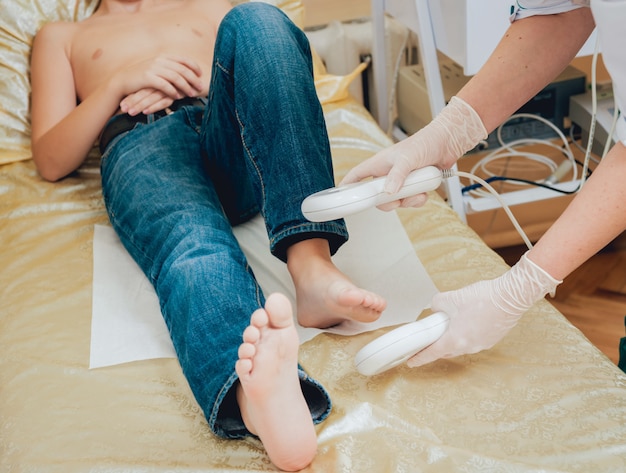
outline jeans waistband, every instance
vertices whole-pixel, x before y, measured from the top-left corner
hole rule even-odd
[[[149,115],[141,113],[137,115],[133,116],[126,114],[121,114],[113,116],[107,123],[102,131],[99,141],[99,149],[102,155],[111,141],[117,136],[122,133],[132,130],[137,123],[149,124],[149,117],[152,117],[152,122],[176,111],[185,106],[205,106],[205,100],[198,98],[187,97],[182,99],[174,101],[170,106],[162,110]]]

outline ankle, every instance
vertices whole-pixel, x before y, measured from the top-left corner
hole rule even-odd
[[[318,238],[299,241],[287,249],[287,267],[292,277],[296,277],[301,272],[305,270],[311,270],[310,265],[316,262],[332,263],[329,244],[327,240]]]

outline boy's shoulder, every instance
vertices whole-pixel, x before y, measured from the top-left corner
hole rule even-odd
[[[79,23],[75,22],[61,21],[47,22],[38,30],[35,36],[35,42],[42,43],[56,44],[63,43],[69,39],[79,28]]]

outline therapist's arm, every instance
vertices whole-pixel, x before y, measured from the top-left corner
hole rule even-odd
[[[581,48],[595,27],[590,8],[581,8],[565,13],[553,15],[538,15],[513,22],[492,54],[480,70],[462,89],[457,95],[471,105],[481,118],[488,132],[492,131],[561,73]]]
[[[580,8],[563,14],[528,17],[513,23],[481,70],[474,76],[431,123],[403,141],[385,149],[356,166],[348,172],[341,183],[346,184],[374,176],[386,175],[385,190],[391,193],[397,191],[411,170],[431,165],[448,169],[465,153],[473,148],[500,124],[555,78],[565,68],[580,49],[594,28],[593,19],[589,8]],[[417,206],[425,201],[425,194],[386,204],[385,210],[400,206]]]

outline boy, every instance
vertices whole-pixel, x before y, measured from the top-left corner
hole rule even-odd
[[[286,263],[296,289],[298,322],[304,326],[325,327],[350,319],[366,322],[376,320],[386,305],[383,298],[356,286],[332,264],[331,255],[348,239],[344,222],[310,223],[303,218],[299,205],[305,196],[333,185],[332,165],[323,114],[315,93],[309,45],[304,34],[275,7],[257,2],[232,8],[227,0],[103,0],[91,17],[79,23],[55,23],[44,26],[35,39],[32,57],[32,150],[37,169],[46,180],[56,181],[77,169],[99,137],[103,195],[111,223],[129,252],[153,284],[183,370],[213,432],[228,439],[258,434],[275,466],[285,470],[300,470],[311,462],[317,449],[314,425],[328,415],[331,403],[323,387],[306,375],[297,365],[298,341],[289,301],[279,293],[265,299],[232,233],[232,227],[261,212],[265,220],[272,253]]]

